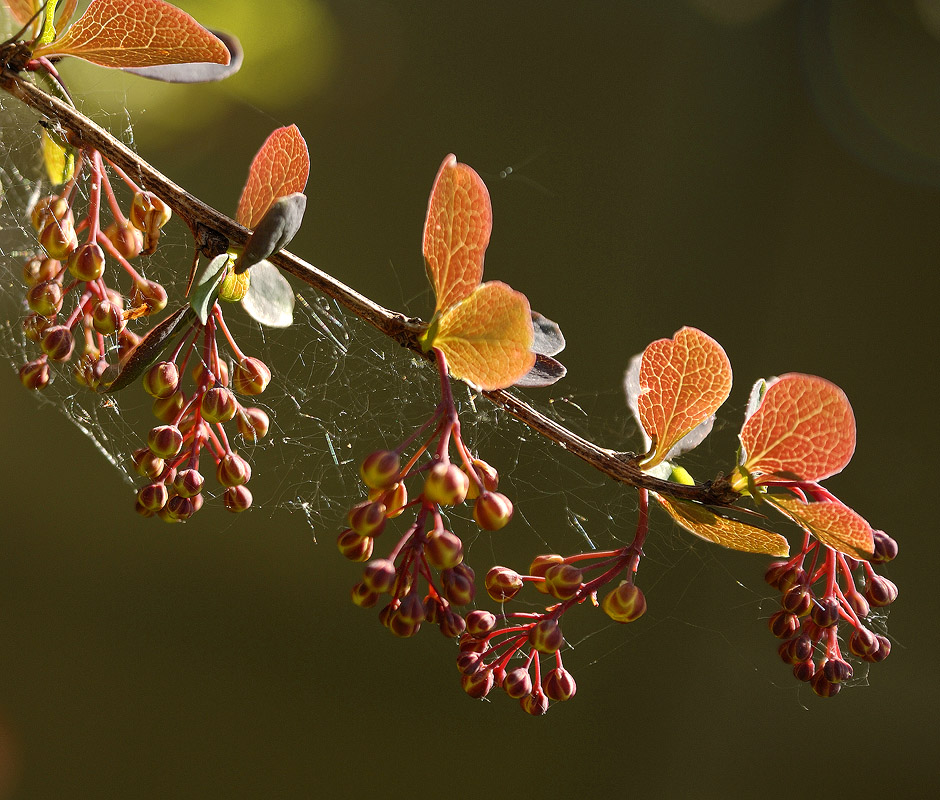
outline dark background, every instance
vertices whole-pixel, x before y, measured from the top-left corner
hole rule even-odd
[[[271,3],[180,3],[203,22],[241,34],[248,54],[241,74],[221,85],[170,88],[73,66],[70,84],[126,136],[128,104],[136,147],[159,168],[211,204],[232,212],[252,154],[274,126],[296,122],[309,142],[312,165],[306,227],[291,249],[388,306],[426,315],[430,305],[418,247],[427,194],[441,158],[452,151],[488,180],[496,221],[486,272],[524,291],[567,335],[568,380],[535,399],[575,402],[589,414],[571,422],[612,448],[637,447],[619,387],[629,356],[686,324],[700,327],[725,345],[737,377],[716,441],[691,460],[701,478],[728,468],[748,388],[754,379],[793,370],[823,375],[845,388],[856,412],[860,442],[852,465],[827,485],[900,543],[901,556],[887,571],[901,590],[888,622],[895,650],[858,685],[825,702],[791,679],[764,624],[777,602],[761,578],[766,561],[692,542],[660,518],[639,579],[651,600],[648,616],[627,630],[579,608],[566,664],[580,682],[577,698],[534,720],[497,692],[491,704],[470,701],[459,689],[451,647],[432,629],[407,642],[394,639],[346,598],[359,571],[337,556],[331,526],[292,515],[268,509],[259,487],[254,511],[236,520],[210,507],[185,526],[168,527],[133,515],[130,488],[64,417],[36,404],[9,372],[0,395],[2,532],[0,567],[0,778],[18,762],[18,797],[465,797],[496,793],[658,797],[929,796],[940,787],[936,765],[938,646],[935,533],[937,210],[940,181],[940,3],[695,0],[661,2]],[[583,548],[565,513],[580,510],[598,544],[628,536],[635,519],[630,492],[598,482],[562,452],[519,440],[520,428],[504,422],[485,455],[516,479],[526,513],[517,542],[495,553],[521,569],[534,552]],[[430,409],[434,394],[371,385],[387,376],[356,362],[343,379],[376,399],[363,427],[395,426],[401,397],[412,417]],[[270,494],[284,501],[288,456],[265,452],[281,482]],[[492,562],[489,544],[480,543],[479,571]],[[364,438],[354,456],[382,443]]]

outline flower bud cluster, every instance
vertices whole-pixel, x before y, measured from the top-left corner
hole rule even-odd
[[[875,552],[870,561],[857,561],[814,541],[809,542],[804,550],[789,560],[772,563],[765,573],[765,582],[781,592],[781,609],[770,617],[768,624],[773,635],[782,641],[778,649],[781,660],[791,666],[796,679],[808,683],[819,697],[833,697],[851,680],[859,662],[879,663],[890,655],[891,643],[887,637],[871,630],[875,610],[889,606],[897,597],[898,591],[894,583],[875,572],[873,565],[892,561],[898,550],[896,541],[882,531],[874,531]],[[839,639],[848,643],[848,652],[844,652]]]

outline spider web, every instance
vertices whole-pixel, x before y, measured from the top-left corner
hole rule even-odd
[[[440,396],[437,374],[427,363],[383,337],[330,300],[302,287],[298,290],[294,326],[285,330],[263,329],[236,305],[224,305],[225,320],[245,354],[260,357],[273,371],[272,383],[255,404],[267,411],[272,425],[267,437],[255,445],[238,440],[238,449],[252,463],[254,507],[242,516],[267,521],[280,514],[303,517],[315,537],[329,544],[344,522],[346,511],[366,494],[358,477],[358,463],[370,451],[395,446],[430,416]],[[558,552],[564,554],[622,546],[632,539],[637,509],[636,493],[618,486],[522,425],[459,382],[454,388],[464,439],[475,453],[500,469],[500,489],[512,498],[516,510],[512,537],[480,533],[466,509],[451,510],[448,523],[464,540],[468,560],[481,576],[492,564],[505,564],[522,571],[537,553]],[[653,529],[639,573],[645,592],[657,598],[647,616],[653,623],[637,630],[609,622],[602,613],[569,613],[565,626],[567,643],[575,650],[586,644],[587,662],[593,665],[634,645],[634,640],[670,636],[680,627],[721,643],[726,653],[750,669],[774,642],[754,619],[768,619],[780,602],[759,579],[764,566],[751,558],[700,543],[654,513]],[[9,365],[8,382],[19,390],[14,371],[41,352],[23,333],[22,320],[28,313],[21,274],[23,262],[39,249],[27,212],[36,198],[50,191],[40,158],[38,117],[4,94],[0,99],[0,359]],[[129,466],[132,452],[145,444],[148,430],[157,423],[150,410],[150,400],[137,385],[109,397],[79,387],[71,380],[71,364],[53,365],[54,381],[34,397],[64,415],[115,469],[119,478],[135,489],[143,482]],[[579,434],[626,449],[640,445],[634,424],[627,414],[600,420],[588,412],[600,397],[598,392],[574,393],[564,384],[535,406]],[[185,226],[175,220],[167,226],[155,256],[135,260],[136,267],[168,288],[171,309],[179,304],[193,247]],[[734,587],[716,616],[714,607],[700,601],[708,581]],[[789,675],[772,665],[766,679],[784,689],[795,689]],[[525,591],[514,602],[538,610],[540,597]],[[753,651],[740,645],[756,629],[763,645]],[[207,488],[207,502],[221,504],[221,488]],[[857,662],[854,683],[867,683],[867,669]],[[708,442],[692,458],[707,459],[716,442]],[[132,128],[126,124],[120,137],[132,145]],[[734,452],[730,434],[722,452]],[[129,490],[127,513],[132,514],[133,492]],[[750,576],[746,585],[736,575]]]

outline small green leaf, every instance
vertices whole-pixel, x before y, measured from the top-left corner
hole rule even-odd
[[[209,314],[218,297],[219,288],[226,275],[231,258],[230,254],[224,253],[217,256],[210,261],[197,279],[190,296],[190,305],[201,323],[205,325]]]
[[[250,269],[250,286],[242,304],[245,310],[254,320],[267,327],[288,327],[293,323],[294,292],[287,280],[276,267],[266,261],[261,261]]]

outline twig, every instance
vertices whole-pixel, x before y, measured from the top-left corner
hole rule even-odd
[[[241,248],[246,244],[250,231],[200,200],[170,180],[105,130],[70,106],[6,69],[0,71],[0,88],[49,119],[55,120],[69,135],[74,145],[97,150],[147,189],[158,195],[190,228],[199,247],[218,248],[220,236]],[[739,497],[724,477],[702,484],[687,486],[654,478],[638,468],[636,454],[609,450],[579,436],[536,410],[507,390],[483,392],[486,398],[532,429],[618,482],[677,498],[710,505],[729,506]],[[385,308],[289,252],[282,251],[268,260],[318,291],[334,299],[355,315],[404,347],[426,357],[417,341],[427,324]]]

